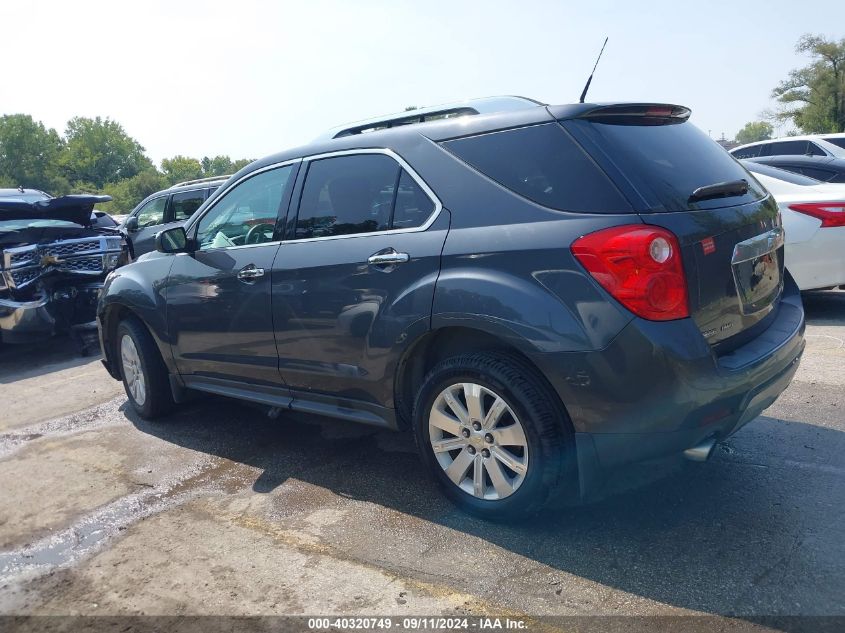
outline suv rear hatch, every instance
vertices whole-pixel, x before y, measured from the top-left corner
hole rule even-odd
[[[678,237],[688,286],[690,315],[717,353],[727,353],[762,331],[774,317],[783,286],[784,270],[783,234],[778,208],[771,196],[724,149],[687,121],[690,110],[679,106],[648,104],[617,106],[600,106],[572,117],[571,108],[550,108],[550,112],[598,163],[629,201],[643,222],[668,229]]]

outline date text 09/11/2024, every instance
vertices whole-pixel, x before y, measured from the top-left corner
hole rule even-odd
[[[487,617],[468,618],[464,617],[405,617],[401,618],[383,617],[343,617],[339,618],[309,618],[307,627],[311,630],[389,630],[394,628],[407,631],[418,630],[438,631],[453,630],[527,630],[528,626],[524,620],[511,618]]]

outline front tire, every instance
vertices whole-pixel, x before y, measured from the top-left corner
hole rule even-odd
[[[119,360],[123,384],[130,403],[141,418],[151,420],[159,417],[170,411],[174,404],[167,371],[158,349],[150,333],[142,323],[134,318],[124,319],[117,327],[116,356]]]
[[[576,488],[573,440],[568,419],[555,394],[534,368],[518,357],[497,353],[472,353],[448,358],[435,366],[427,375],[416,399],[413,416],[415,437],[423,459],[447,496],[458,505],[469,512],[490,519],[510,519],[535,513],[554,501],[563,499]]]

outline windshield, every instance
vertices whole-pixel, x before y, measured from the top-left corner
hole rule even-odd
[[[51,219],[40,219],[36,220],[30,219],[15,219],[11,220],[0,220],[0,232],[11,232],[25,229],[36,228],[65,227],[79,227],[80,225],[67,221]]]

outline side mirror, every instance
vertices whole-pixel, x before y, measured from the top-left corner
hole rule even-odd
[[[137,216],[130,216],[126,221],[124,225],[125,229],[130,232],[135,232],[139,230],[139,225]]]
[[[188,241],[186,233],[182,225],[158,232],[155,237],[155,247],[158,252],[167,253],[174,253],[187,252],[187,247]]]

